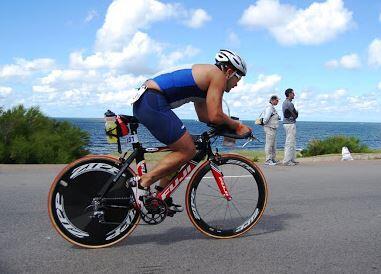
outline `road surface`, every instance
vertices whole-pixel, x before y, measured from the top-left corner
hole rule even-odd
[[[51,226],[47,212],[47,197],[50,184],[63,165],[0,165],[0,273],[182,273],[362,273],[381,273],[381,160],[355,161],[346,162],[306,162],[294,167],[263,167],[268,183],[270,193],[268,206],[261,221],[250,232],[239,238],[228,240],[216,240],[205,237],[193,227],[184,212],[166,220],[158,226],[141,225],[125,240],[113,247],[94,250],[75,247],[61,238]],[[177,199],[183,203],[184,190],[182,185],[178,192]]]

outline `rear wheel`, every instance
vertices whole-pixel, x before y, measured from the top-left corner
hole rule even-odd
[[[95,201],[94,199],[107,181],[112,177],[117,174],[120,168],[120,162],[116,158],[105,156],[89,156],[78,160],[66,166],[54,180],[50,189],[48,201],[49,216],[54,227],[65,239],[74,244],[85,247],[94,248],[107,247],[120,241],[126,237],[133,231],[140,219],[140,214],[135,210],[132,189],[125,186],[125,181],[134,175],[129,168],[120,180],[116,182],[102,200]]]
[[[227,154],[222,156],[219,160],[214,162],[222,173],[226,187],[232,198],[229,202],[222,194],[219,189],[212,173],[212,167],[209,161],[199,168],[192,177],[188,185],[186,195],[186,202],[187,212],[192,222],[196,228],[206,235],[216,238],[231,238],[239,236],[251,229],[260,219],[265,209],[267,198],[267,189],[265,177],[258,166],[248,159],[239,155]]]

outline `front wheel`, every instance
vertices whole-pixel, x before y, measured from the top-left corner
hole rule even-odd
[[[120,168],[120,164],[119,160],[108,156],[87,156],[76,161],[66,166],[55,178],[50,189],[48,200],[48,209],[50,218],[53,225],[60,235],[73,244],[90,248],[97,248],[109,246],[118,242],[125,238],[133,231],[140,219],[140,214],[135,210],[132,189],[126,187],[124,183],[127,179],[133,176],[133,171],[128,168],[119,181],[117,181],[107,193],[103,199],[97,200],[98,194],[107,181],[118,173]]]
[[[232,238],[237,237],[250,230],[260,219],[265,209],[267,198],[267,188],[265,178],[259,167],[247,158],[233,154],[226,154],[215,160],[205,162],[193,175],[188,185],[186,195],[186,205],[188,216],[197,229],[206,235],[216,238]],[[221,193],[213,175],[212,169],[217,167],[222,173],[226,187],[232,198],[229,202]]]

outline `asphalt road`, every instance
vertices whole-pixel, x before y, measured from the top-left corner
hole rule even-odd
[[[140,226],[125,240],[113,247],[94,250],[75,247],[61,238],[51,226],[47,212],[47,197],[50,184],[54,177],[63,166],[59,165],[0,166],[0,273],[176,273],[316,273],[381,273],[381,160],[370,160],[366,161],[303,163],[295,167],[263,167],[267,179],[270,192],[269,202],[263,218],[250,232],[239,238],[228,240],[216,240],[205,237],[192,226],[185,212],[168,219],[158,226]],[[183,201],[184,189],[180,189],[178,198]]]

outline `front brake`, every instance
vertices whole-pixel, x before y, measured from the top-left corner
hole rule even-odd
[[[248,140],[241,146],[244,147],[248,144],[253,141],[258,141],[256,142],[262,143],[257,137],[252,134],[248,137]]]

